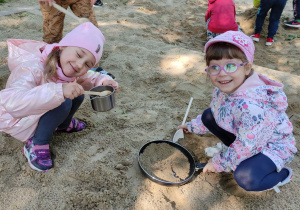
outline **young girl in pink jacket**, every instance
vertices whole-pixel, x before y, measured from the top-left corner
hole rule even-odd
[[[266,76],[255,72],[252,68],[252,64],[255,50],[253,42],[250,37],[239,31],[228,31],[208,41],[205,47],[205,55],[207,66],[206,71],[212,83],[215,87],[212,96],[210,107],[197,117],[184,125],[178,127],[183,129],[187,132],[198,134],[204,134],[210,131],[222,141],[224,145],[212,155],[212,159],[209,160],[203,171],[206,172],[227,172],[234,171],[234,178],[241,187],[248,191],[261,191],[273,188],[279,193],[278,187],[289,182],[292,176],[292,170],[285,166],[291,162],[297,150],[295,146],[295,140],[292,132],[293,128],[285,111],[288,105],[286,96],[283,90],[283,84],[272,80]]]
[[[59,43],[49,44],[42,42],[27,40],[7,40],[9,54],[8,59],[8,65],[11,72],[6,85],[6,88],[0,91],[0,131],[7,133],[19,140],[28,142],[24,147],[23,152],[26,157],[31,168],[40,171],[46,171],[53,167],[52,161],[49,148],[49,144],[55,130],[59,130],[67,132],[81,131],[86,128],[86,124],[76,119],[72,119],[74,114],[84,100],[83,90],[88,90],[94,86],[103,85],[109,85],[118,88],[118,83],[109,76],[88,70],[98,63],[101,57],[105,40],[103,35],[100,30],[91,23],[87,22],[80,25],[75,28],[62,39]]]

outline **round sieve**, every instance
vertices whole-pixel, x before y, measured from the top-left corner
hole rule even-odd
[[[191,180],[196,171],[202,170],[205,167],[206,163],[196,163],[192,155],[186,148],[179,144],[171,141],[165,140],[155,140],[147,143],[140,148],[138,155],[138,163],[140,168],[143,173],[147,177],[151,180],[159,184],[166,185],[182,185],[186,183]],[[173,182],[175,181],[166,180],[162,178],[155,175],[148,170],[147,172],[147,170],[141,159],[141,157],[146,150],[153,144],[155,144],[158,146],[162,146],[161,150],[165,149],[162,147],[167,144],[174,148],[178,150],[186,157],[187,163],[185,163],[189,165],[188,175],[185,177],[178,177],[174,171],[172,170],[173,176],[180,180],[178,181]],[[150,155],[155,156],[155,151],[154,153]]]

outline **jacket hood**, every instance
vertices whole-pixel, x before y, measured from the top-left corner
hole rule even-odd
[[[46,45],[46,43],[38,41],[29,40],[17,39],[9,39],[8,41],[7,39],[8,51],[8,64],[10,71],[12,71],[18,66],[24,63],[25,62],[31,62],[36,64],[40,62],[42,63],[44,62],[41,58],[41,53],[40,49]]]
[[[270,79],[266,76],[255,72],[234,92],[229,96],[240,98],[252,98],[250,99],[255,100],[258,102],[262,103],[263,106],[268,106],[273,108],[279,111],[284,111],[286,110],[288,105],[287,100],[287,98],[283,90],[284,86],[282,83]]]

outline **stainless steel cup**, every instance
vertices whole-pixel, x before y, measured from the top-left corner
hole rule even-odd
[[[107,90],[111,91],[111,94],[101,97],[103,96],[90,95],[91,103],[94,110],[100,112],[105,112],[111,110],[115,105],[115,101],[114,94],[115,90],[113,87],[109,86],[96,86],[89,91],[93,91],[100,92]]]

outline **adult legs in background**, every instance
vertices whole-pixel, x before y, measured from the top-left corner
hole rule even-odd
[[[49,44],[56,43],[57,43],[62,39],[63,35],[63,30],[64,24],[65,14],[56,9],[56,8],[48,6],[49,5],[45,4],[40,3],[40,7],[43,15],[43,41]],[[56,0],[56,3],[66,9],[70,6],[71,9],[76,16],[81,17],[88,18],[97,28],[98,26],[93,8],[89,0]]]
[[[268,37],[273,38],[276,33],[278,29],[278,27],[280,20],[281,15],[286,4],[287,0],[276,0],[273,4],[271,11],[269,20],[268,33]]]
[[[94,10],[93,5],[91,5],[90,0],[79,0],[81,1],[75,0],[69,0],[70,4],[70,7],[73,12],[76,16],[81,17],[88,18],[97,28],[99,27],[97,22]]]
[[[218,126],[218,125],[215,120],[210,108],[208,109],[206,109],[203,113],[201,119],[206,128],[208,128],[210,132],[214,134],[216,136],[227,146],[229,146],[235,141],[236,137],[235,135],[229,132]]]
[[[43,16],[43,41],[49,44],[56,43],[57,43],[62,39],[63,33],[64,22],[65,14],[56,9],[52,6],[53,7],[48,6],[48,4],[40,3],[40,8],[42,12]],[[68,5],[62,4],[62,0],[56,0],[56,3],[66,9],[67,9]]]
[[[35,145],[45,145],[49,144],[52,138],[54,132],[58,127],[61,128],[67,128],[69,125],[71,121],[73,116],[77,110],[80,106],[84,99],[84,95],[82,95],[72,100],[68,99],[55,109],[49,111],[43,115],[40,119],[34,136],[32,140]]]
[[[284,168],[279,172],[277,172],[276,167],[272,160],[265,155],[261,153],[256,155],[245,160],[239,164],[234,172],[234,177],[239,186],[248,191],[261,191],[269,189],[273,187],[285,179],[289,176],[289,171]]]

